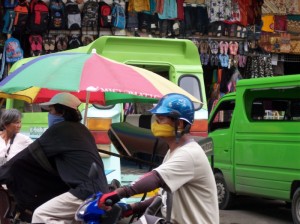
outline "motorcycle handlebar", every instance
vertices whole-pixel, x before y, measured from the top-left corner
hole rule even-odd
[[[113,205],[113,201],[111,199],[107,199],[105,202],[105,205],[108,206],[112,206]]]

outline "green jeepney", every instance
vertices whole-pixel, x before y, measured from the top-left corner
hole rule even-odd
[[[300,223],[300,128],[300,75],[285,76],[240,80],[237,83],[236,92],[228,94],[221,98],[210,115],[208,128],[209,136],[213,139],[214,147],[214,170],[218,189],[219,203],[220,209],[226,209],[231,207],[235,195],[247,195],[273,199],[282,200],[292,204],[292,211],[294,223]]]

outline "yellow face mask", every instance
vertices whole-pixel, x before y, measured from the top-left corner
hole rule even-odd
[[[171,137],[175,136],[175,128],[172,126],[168,124],[160,124],[155,121],[151,125],[151,130],[154,136],[159,137]]]

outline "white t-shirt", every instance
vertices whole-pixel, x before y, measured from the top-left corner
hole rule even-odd
[[[160,175],[168,186],[173,194],[173,198],[171,220],[174,224],[219,224],[219,211],[216,185],[213,173],[207,157],[198,143],[192,141],[176,149],[171,154],[169,150],[164,159],[163,164],[155,169]],[[166,212],[166,208],[164,205],[162,212],[165,216]]]
[[[9,160],[18,153],[24,149],[30,144],[32,143],[32,139],[29,137],[23,134],[19,133],[17,133],[15,137],[12,145],[10,146],[10,141],[8,141],[7,145],[3,138],[0,137],[0,158],[4,158],[6,153],[9,148],[9,146],[10,148],[8,155],[7,157],[7,161]]]

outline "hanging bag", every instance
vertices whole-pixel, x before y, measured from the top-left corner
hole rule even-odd
[[[23,59],[23,51],[20,44],[19,40],[15,38],[11,37],[5,41],[3,53],[2,58],[2,62],[0,74],[0,79],[1,79],[4,73],[5,67],[5,63],[13,63],[21,59]]]

